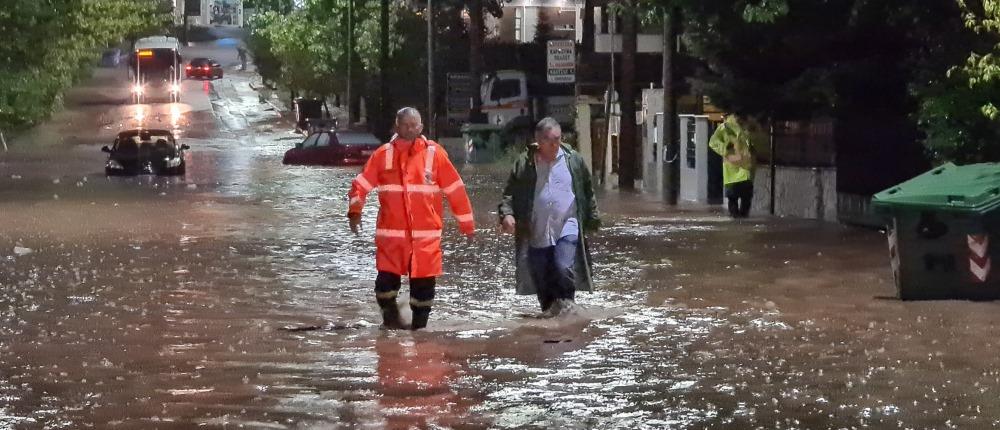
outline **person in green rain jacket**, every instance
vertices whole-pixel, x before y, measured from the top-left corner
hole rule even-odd
[[[749,215],[753,193],[753,182],[755,158],[751,134],[745,127],[746,121],[736,114],[728,116],[713,134],[709,142],[709,147],[723,158],[722,168],[723,180],[730,215],[734,218],[744,218]]]
[[[561,127],[553,118],[544,118],[536,128],[536,143],[531,145],[517,158],[506,184],[498,210],[499,221],[503,230],[515,235],[515,268],[516,292],[521,295],[537,294],[544,316],[553,316],[573,310],[575,291],[590,291],[592,287],[592,268],[585,232],[593,232],[600,226],[600,222],[590,174],[580,154],[561,142]]]

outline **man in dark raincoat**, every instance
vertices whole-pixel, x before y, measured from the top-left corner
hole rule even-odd
[[[587,291],[592,290],[592,268],[584,232],[598,229],[600,222],[590,173],[582,157],[574,150],[561,142],[561,127],[553,118],[544,118],[537,124],[535,132],[536,143],[529,146],[516,160],[504,190],[498,212],[502,230],[515,235],[516,290],[519,295],[536,294],[544,314],[552,317],[573,307],[576,290]]]

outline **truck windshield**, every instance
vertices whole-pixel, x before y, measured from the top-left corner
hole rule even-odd
[[[495,101],[508,98],[517,97],[520,95],[520,81],[515,79],[509,79],[507,80],[498,80],[494,83],[492,93],[490,98]]]

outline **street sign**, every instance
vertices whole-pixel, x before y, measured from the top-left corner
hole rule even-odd
[[[447,73],[447,95],[446,99],[447,111],[447,117],[450,122],[460,123],[468,120],[469,114],[471,107],[473,94],[472,79],[470,73]]]
[[[557,84],[570,84],[575,82],[575,42],[572,40],[551,40],[547,42],[547,82]]]

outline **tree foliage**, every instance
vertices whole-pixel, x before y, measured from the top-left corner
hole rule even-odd
[[[100,49],[119,43],[124,39],[155,32],[169,24],[171,10],[168,3],[157,0],[6,0],[0,11],[0,79],[0,128],[10,128],[30,125],[46,117],[59,102],[64,91],[84,76],[97,59]]]
[[[997,107],[997,101],[1000,97],[1000,13],[1000,0],[956,0],[961,12],[961,19],[971,35],[958,43],[949,43],[948,48],[966,56],[953,62],[954,66],[947,73],[928,80],[928,84],[914,89],[921,97],[919,117],[921,127],[926,133],[926,145],[933,157],[940,161],[953,161],[961,163],[1000,161],[1000,114]]]
[[[1000,131],[997,108],[991,103],[1000,93],[1000,57],[996,57],[1000,20],[1000,0],[927,0],[919,2],[904,0],[647,0],[641,3],[648,18],[658,19],[666,9],[675,8],[683,13],[685,54],[701,65],[693,81],[723,110],[790,119],[828,115],[842,119],[878,117],[899,125],[901,119],[924,131],[925,143],[935,158],[962,161],[1000,160]]]
[[[352,37],[347,34],[348,0],[305,0],[302,6],[288,13],[278,10],[265,10],[251,19],[250,47],[263,78],[277,83],[287,89],[308,95],[324,97],[343,92],[347,86],[348,37],[352,40],[355,65],[363,75],[377,70],[380,52],[378,26],[378,3],[354,0],[352,17],[354,29]],[[401,41],[398,34],[390,37],[390,49],[399,48]],[[390,18],[391,22],[399,21],[399,13],[391,13]],[[394,3],[397,12],[404,7],[401,3]]]
[[[701,78],[709,95],[727,109],[749,113],[790,117],[809,117],[819,114],[839,115],[851,112],[891,111],[902,113],[912,112],[915,101],[908,90],[918,78],[944,73],[955,54],[939,48],[943,40],[954,41],[961,36],[961,24],[956,24],[957,10],[951,0],[930,0],[917,3],[904,0],[787,0],[781,4],[770,1],[757,4],[754,9],[731,7],[729,1],[709,0],[688,7],[684,39],[692,54],[705,64]],[[770,3],[770,12],[761,12],[764,3]]]

